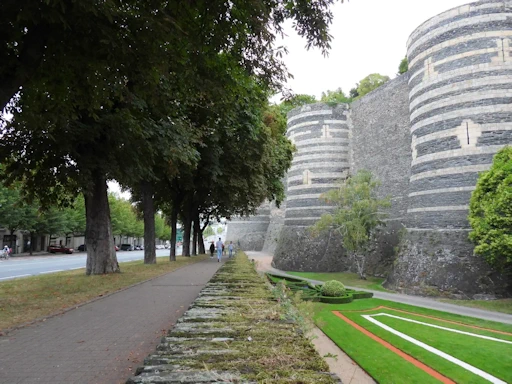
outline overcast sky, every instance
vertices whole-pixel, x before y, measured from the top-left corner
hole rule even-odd
[[[371,73],[378,73],[394,78],[398,70],[399,63],[406,53],[406,43],[409,36],[416,28],[431,17],[455,7],[473,2],[469,0],[351,0],[342,4],[338,3],[333,7],[334,19],[330,32],[333,37],[332,48],[328,57],[324,58],[319,50],[305,50],[305,40],[296,35],[291,27],[287,28],[288,35],[282,43],[289,48],[289,53],[284,59],[289,70],[295,77],[288,82],[288,86],[295,93],[314,95],[319,99],[322,91],[333,90],[339,87],[346,93],[358,82]],[[279,97],[274,97],[272,101],[279,101]]]

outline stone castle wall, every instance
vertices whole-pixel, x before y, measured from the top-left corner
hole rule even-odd
[[[470,228],[467,218],[471,193],[475,188],[479,173],[490,168],[494,154],[507,144],[512,144],[512,1],[481,1],[456,8],[430,19],[413,32],[408,42],[410,119],[412,153],[407,216],[407,232],[388,282],[389,287],[408,289],[422,287],[431,291],[472,294],[482,292],[499,292],[506,281],[487,267],[480,257],[473,256],[473,245],[466,239]]]
[[[385,228],[377,234],[377,243],[376,250],[369,259],[368,268],[368,273],[373,275],[386,276],[392,264],[396,248],[399,243],[399,236],[404,227],[404,220],[407,215],[409,182],[411,155],[411,144],[409,118],[408,75],[404,74],[378,88],[373,92],[353,103],[351,117],[353,126],[351,140],[352,156],[351,171],[356,172],[361,169],[369,170],[381,181],[379,192],[380,197],[390,196],[391,200],[391,207],[388,211]]]
[[[230,221],[229,222],[227,228],[226,243],[232,241],[237,246],[245,250],[256,251],[262,251],[270,222],[270,204],[264,203],[257,211],[255,215],[248,217],[237,217]]]
[[[504,146],[512,143],[512,0],[498,1],[484,0],[450,10],[427,21],[411,34],[408,43],[409,72],[391,81],[350,105],[329,106],[324,104],[315,104],[292,110],[289,115],[288,136],[298,148],[288,178],[288,188],[284,223],[274,255],[274,266],[286,270],[321,271],[337,271],[349,269],[339,238],[330,234],[312,239],[307,229],[330,207],[319,199],[320,194],[332,188],[336,179],[360,169],[370,169],[381,181],[380,195],[391,195],[392,205],[386,228],[378,234],[375,252],[370,256],[369,273],[377,275],[388,275],[387,286],[414,293],[434,292],[461,295],[487,293],[503,293],[507,282],[484,263],[481,258],[473,256],[473,247],[467,238],[469,227],[467,219],[469,200],[479,173],[489,168],[494,154]]]
[[[287,137],[293,142],[297,149],[287,176],[287,192],[284,224],[275,252],[276,266],[290,269],[312,271],[317,270],[319,263],[326,270],[337,270],[348,267],[340,255],[342,249],[335,239],[328,239],[333,236],[312,238],[307,229],[318,220],[323,213],[330,212],[331,206],[319,198],[321,194],[333,188],[338,180],[347,176],[350,165],[349,160],[350,153],[349,148],[349,107],[344,104],[333,107],[318,103],[297,108],[289,113],[288,120]]]

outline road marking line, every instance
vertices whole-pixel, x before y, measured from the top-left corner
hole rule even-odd
[[[380,327],[394,334],[403,339],[412,343],[461,367],[489,381],[494,384],[505,384],[507,383],[477,368],[454,357],[418,340],[409,336],[390,327],[371,317],[371,315],[361,315],[362,317]]]
[[[31,276],[30,274],[25,274],[21,275],[18,275],[6,277],[0,278],[0,280],[9,279],[11,279],[20,277]]]
[[[452,332],[471,336],[488,340],[512,344],[512,341],[505,340],[487,336],[462,331],[455,329],[440,326],[419,321],[398,316],[385,313],[374,314],[369,316],[385,316],[398,319],[405,321],[414,323],[430,327],[444,330]]]
[[[65,271],[61,269],[59,270],[55,270],[40,272],[40,274],[46,274],[51,273]]]
[[[386,348],[390,350],[404,359],[438,380],[445,384],[457,384],[447,377],[436,371],[430,367],[406,353],[397,348],[388,342],[377,336],[353,321],[348,318],[337,311],[331,312],[338,317],[346,322],[353,327],[372,339],[376,341]]]

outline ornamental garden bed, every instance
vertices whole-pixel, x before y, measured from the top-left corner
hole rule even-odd
[[[345,289],[344,294],[335,297],[331,296],[323,296],[321,286],[314,285],[307,281],[302,279],[266,273],[268,280],[274,285],[282,283],[293,292],[302,292],[301,298],[307,301],[320,302],[334,304],[340,304],[349,303],[354,300],[370,298],[373,298],[373,293],[369,292],[352,290],[353,289]]]

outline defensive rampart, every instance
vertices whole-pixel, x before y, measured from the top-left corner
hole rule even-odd
[[[390,196],[392,204],[386,228],[378,234],[369,262],[369,274],[388,276],[387,286],[414,293],[431,293],[459,295],[472,295],[484,293],[506,293],[506,281],[473,254],[473,246],[468,240],[469,224],[467,218],[469,200],[480,172],[489,169],[494,154],[512,141],[512,0],[499,1],[485,0],[452,9],[429,20],[412,33],[408,41],[409,71],[351,104],[332,106],[319,103],[295,109],[288,116],[288,136],[298,149],[288,176],[285,217],[275,251],[274,266],[286,270],[321,271],[345,270],[352,267],[345,257],[338,237],[329,233],[314,239],[309,234],[308,227],[331,208],[318,197],[335,185],[335,181],[362,168],[372,171],[382,182],[380,194]]]

